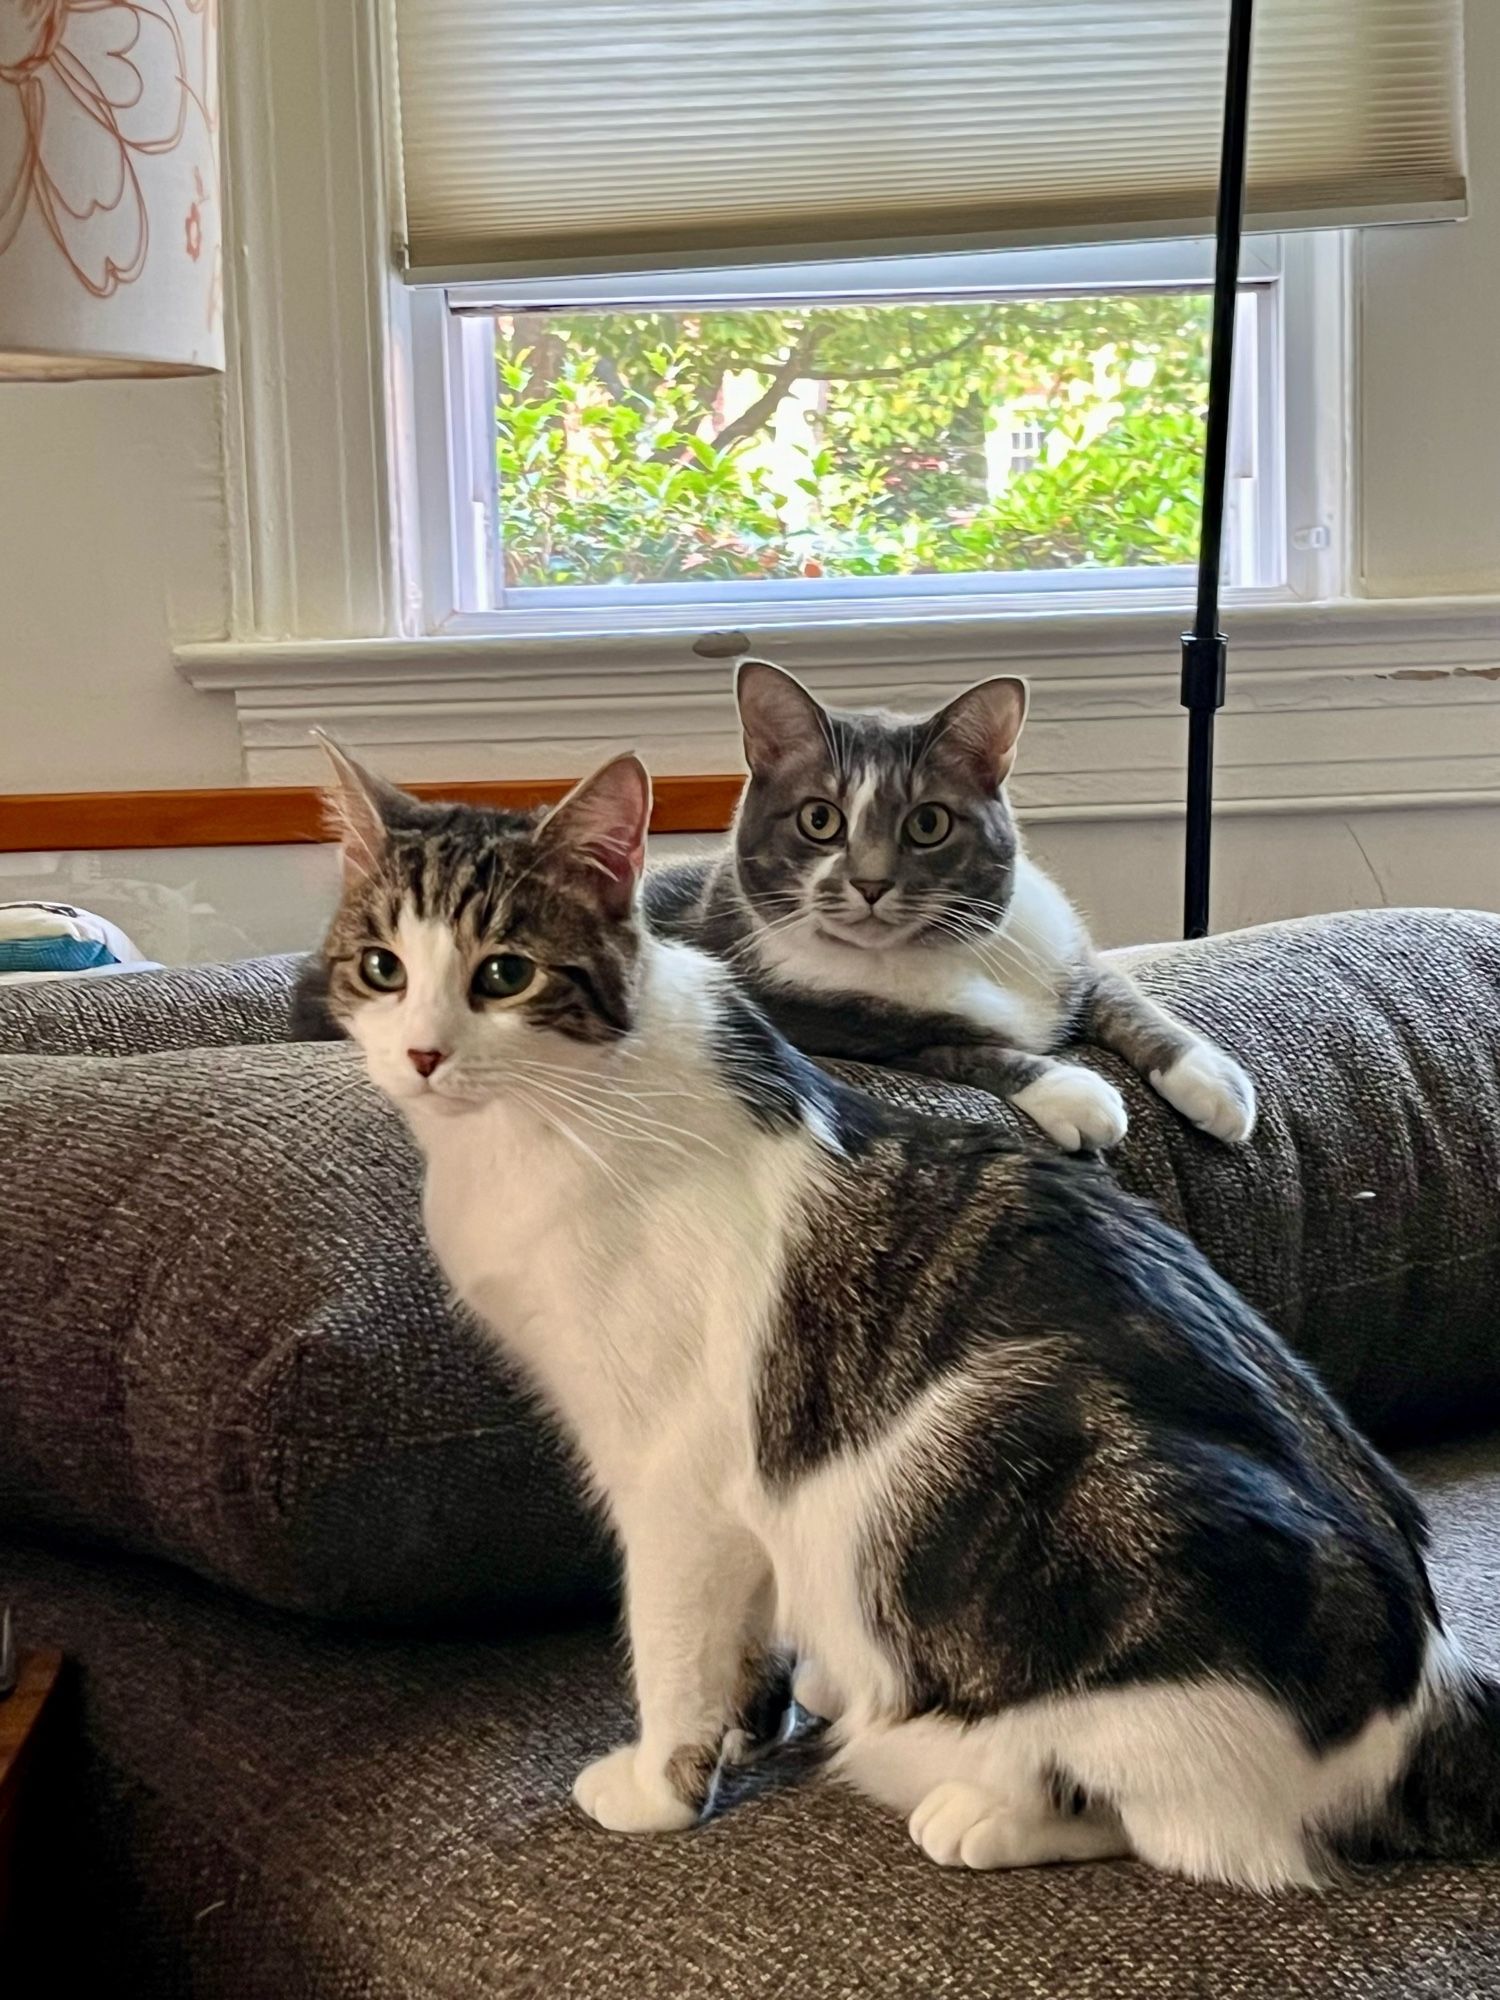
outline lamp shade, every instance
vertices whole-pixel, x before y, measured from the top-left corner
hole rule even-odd
[[[0,0],[0,381],[194,373],[223,368],[224,354],[220,187],[218,167],[217,0]]]

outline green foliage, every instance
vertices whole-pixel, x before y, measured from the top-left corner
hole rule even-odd
[[[1207,302],[1200,294],[769,311],[518,316],[497,321],[497,454],[507,583],[528,585],[965,572],[1192,562],[1195,553],[1201,432],[1206,391]],[[1040,461],[997,483],[987,478],[986,432],[1034,420],[1047,439]],[[818,386],[812,415],[772,448],[772,426],[794,384]]]

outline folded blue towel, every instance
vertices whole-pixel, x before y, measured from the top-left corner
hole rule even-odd
[[[68,905],[33,902],[0,904],[0,976],[76,973],[117,966],[141,957],[131,941],[106,919]]]
[[[0,939],[0,974],[15,972],[75,972],[118,962],[106,944],[98,940],[58,936],[48,938]]]

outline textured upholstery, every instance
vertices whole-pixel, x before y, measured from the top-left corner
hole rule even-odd
[[[323,1613],[399,1619],[496,1605],[527,1612],[595,1597],[610,1572],[558,1455],[479,1334],[449,1312],[420,1232],[417,1162],[398,1118],[368,1086],[348,1045],[280,1043],[295,960],[266,961],[0,993],[0,1047],[64,1051],[0,1056],[0,1273],[0,1523],[61,1528],[174,1558],[265,1601]],[[1112,1058],[1086,1053],[1128,1091],[1133,1130],[1115,1160],[1122,1180],[1156,1200],[1316,1363],[1362,1421],[1389,1438],[1500,1413],[1500,917],[1410,911],[1319,919],[1148,954],[1137,968],[1151,990],[1239,1052],[1258,1078],[1263,1114],[1253,1146],[1232,1152],[1192,1131]],[[1009,1117],[993,1100],[867,1072],[887,1094],[953,1110]]]
[[[822,1782],[766,1783],[700,1832],[641,1842],[602,1835],[567,1804],[574,1770],[628,1728],[622,1651],[600,1623],[561,1624],[563,1606],[597,1596],[609,1570],[560,1463],[477,1335],[449,1315],[420,1239],[413,1155],[346,1048],[281,1046],[295,961],[266,961],[0,994],[0,1590],[15,1602],[23,1643],[61,1645],[73,1666],[25,1855],[37,1865],[0,1991],[114,1992],[154,2000],[1150,2000],[1465,2000],[1500,1992],[1500,1865],[1371,1871],[1324,1895],[1258,1900],[1169,1880],[1131,1862],[970,1878],[932,1868],[889,1817]],[[1264,1111],[1254,1147],[1233,1155],[1188,1130],[1108,1058],[1085,1054],[1127,1088],[1134,1124],[1116,1171],[1165,1206],[1387,1434],[1479,1420],[1500,1410],[1500,918],[1392,912],[1312,921],[1145,955],[1150,988],[1238,1050],[1256,1073]],[[1433,1512],[1439,1597],[1480,1658],[1500,1666],[1500,1442],[1429,1452],[1414,1468]],[[444,1621],[423,1634],[300,1619],[98,1542],[161,1554],[282,1606]],[[1009,1116],[993,1103],[886,1076],[879,1088],[978,1115]]]
[[[282,956],[71,981],[53,981],[0,990],[0,1054],[133,1055],[169,1050],[284,1041],[287,1037],[291,988],[300,959]]]
[[[395,1617],[511,1602],[539,1608],[597,1589],[609,1570],[556,1446],[507,1381],[493,1348],[450,1308],[421,1234],[418,1166],[400,1119],[366,1084],[350,1047],[277,1045],[117,1058],[12,1057],[0,1060],[0,1149],[7,1185],[0,1230],[7,1307],[0,1334],[0,1520],[67,1527],[181,1561],[267,1601],[325,1613]]]
[[[10,1546],[0,1559],[24,1632],[78,1659],[81,1694],[64,1729],[69,1756],[47,1791],[62,1823],[48,1880],[61,1904],[36,1910],[45,1980],[15,1993],[111,1993],[153,2000],[1270,2000],[1473,2000],[1500,1993],[1500,1865],[1373,1870],[1332,1891],[1276,1900],[1187,1884],[1126,1862],[970,1876],[939,1871],[912,1847],[900,1822],[820,1781],[778,1787],[693,1833],[640,1840],[602,1834],[571,1810],[567,1790],[577,1766],[628,1728],[622,1653],[606,1631],[436,1639],[369,1637],[244,1606],[189,1579],[129,1564]],[[1420,1470],[1435,1519],[1439,1594],[1481,1659],[1500,1657],[1500,1448],[1490,1444],[1431,1456]]]

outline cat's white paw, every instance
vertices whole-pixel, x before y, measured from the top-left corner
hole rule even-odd
[[[1150,1082],[1160,1095],[1190,1122],[1224,1143],[1237,1144],[1249,1140],[1256,1121],[1255,1085],[1249,1074],[1226,1053],[1207,1042],[1197,1043],[1167,1069],[1151,1072]]]
[[[942,1867],[965,1867],[978,1870],[1030,1864],[1032,1855],[1026,1820],[985,1789],[963,1782],[949,1780],[930,1791],[914,1810],[909,1823],[910,1836],[928,1857]]]
[[[699,1808],[681,1799],[662,1769],[644,1763],[638,1744],[626,1744],[583,1767],[573,1785],[573,1800],[589,1817],[608,1830],[623,1833],[680,1831],[691,1826],[699,1819]]]
[[[814,1717],[826,1721],[836,1720],[842,1712],[844,1704],[842,1693],[813,1659],[798,1660],[793,1681],[793,1696],[798,1705]]]
[[[1128,1127],[1127,1107],[1119,1091],[1105,1079],[1078,1066],[1061,1064],[1047,1070],[1040,1078],[1013,1095],[1009,1101],[1067,1151],[1102,1150],[1120,1143]]]
[[[1060,1814],[1045,1799],[1002,1798],[984,1788],[960,1781],[947,1781],[931,1789],[918,1805],[909,1822],[910,1837],[939,1866],[983,1870],[1109,1858],[1129,1851],[1119,1819],[1109,1810],[1093,1809],[1077,1814]]]

